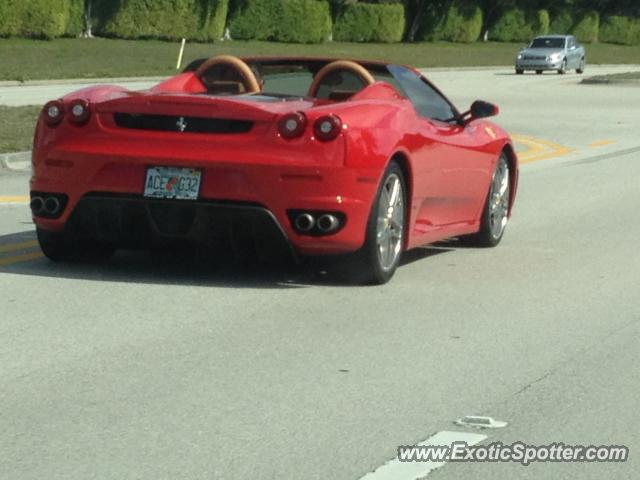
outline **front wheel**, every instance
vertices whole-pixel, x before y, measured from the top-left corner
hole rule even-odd
[[[558,70],[558,74],[560,74],[562,75],[566,73],[567,69],[567,62],[566,58],[565,58],[562,63],[561,66]]]
[[[508,162],[505,154],[503,152],[498,161],[493,176],[489,192],[485,204],[480,222],[480,228],[479,232],[466,238],[470,244],[482,247],[494,247],[499,243],[503,236],[507,223],[510,197],[511,181]]]
[[[579,74],[583,74],[585,69],[585,60],[586,59],[582,58],[578,67],[576,70],[576,73]]]
[[[522,75],[524,72],[524,70],[522,69],[517,68],[516,67],[515,72],[518,75]]]
[[[376,196],[367,225],[365,243],[361,250],[355,254],[356,264],[353,269],[351,277],[358,283],[369,284],[383,284],[389,281],[394,274],[399,263],[404,243],[406,210],[406,184],[402,170],[396,162],[392,161],[386,170]]]

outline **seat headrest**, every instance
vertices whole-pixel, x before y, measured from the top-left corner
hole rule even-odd
[[[347,100],[357,93],[359,93],[357,91],[347,90],[333,90],[329,93],[328,98],[328,100],[335,101],[343,101]]]
[[[244,86],[241,82],[233,81],[211,81],[207,83],[207,90],[209,94],[232,94],[237,95],[245,92]]]

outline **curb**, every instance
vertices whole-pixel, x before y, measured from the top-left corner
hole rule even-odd
[[[87,84],[108,84],[119,83],[142,82],[160,82],[170,77],[171,76],[155,76],[151,77],[120,77],[86,78],[64,79],[40,80],[14,81],[0,81],[0,87],[14,87],[37,86],[60,85]]]
[[[14,171],[29,171],[31,168],[31,151],[23,151],[25,152],[8,153],[0,154],[0,169],[6,169]]]
[[[424,72],[436,72],[459,71],[485,71],[494,70],[511,69],[514,67],[510,65],[494,65],[492,66],[476,66],[454,67],[435,66],[427,67],[416,67],[419,71]]]
[[[617,84],[622,85],[640,85],[640,79],[629,79],[617,78],[619,79],[612,78],[610,79],[593,77],[595,78],[588,78],[584,79],[579,83],[587,85],[613,85]]]

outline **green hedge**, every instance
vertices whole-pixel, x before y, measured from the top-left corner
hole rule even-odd
[[[636,18],[633,22],[632,26],[632,30],[631,39],[630,38],[631,45],[640,45],[640,18]]]
[[[329,4],[323,0],[246,0],[243,5],[239,6],[233,13],[229,23],[231,38],[242,40],[266,40],[297,43],[319,43],[328,39],[331,31],[331,18]]]
[[[505,42],[525,42],[530,40],[537,35],[544,35],[550,32],[550,19],[548,11],[544,10],[540,10],[528,12],[518,9],[509,9],[498,20],[494,26],[490,31],[490,39]]]
[[[490,39],[504,42],[523,41],[529,40],[530,34],[524,30],[526,30],[526,21],[524,11],[517,9],[510,9],[500,16],[496,23],[490,31]]]
[[[370,42],[392,43],[401,41],[404,33],[405,23],[404,5],[398,3],[378,4],[362,4],[347,4],[341,11],[334,26],[333,39],[337,41]]]
[[[223,36],[228,6],[228,0],[124,0],[117,1],[111,0],[93,0],[93,33],[100,35],[131,39],[140,38],[178,39],[183,38],[201,41],[211,41],[219,39]]]
[[[469,6],[461,1],[457,1],[452,4],[443,12],[434,3],[428,10],[421,31],[418,38],[428,41],[434,41],[441,40],[455,42],[470,43],[476,41],[480,35],[483,22],[483,15],[480,7]]]
[[[599,29],[599,41],[610,43],[628,45],[636,45],[640,44],[640,20],[622,16],[611,16],[605,18],[602,22]]]
[[[75,36],[82,32],[84,25],[83,13],[84,7],[84,0],[0,0],[0,36],[17,36],[50,39],[67,35]]]
[[[69,17],[65,35],[77,37],[85,31],[85,0],[69,0]]]
[[[549,34],[550,28],[550,16],[548,10],[538,10],[530,13],[530,23],[532,32],[532,36],[545,35]]]
[[[562,11],[555,15],[551,22],[549,30],[551,34],[556,34],[563,35],[569,33],[574,23],[573,19],[570,13],[566,11]]]
[[[598,12],[592,11],[583,15],[573,27],[570,32],[581,42],[588,43],[598,42],[600,18]]]

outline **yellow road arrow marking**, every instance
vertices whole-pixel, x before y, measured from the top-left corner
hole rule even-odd
[[[590,148],[596,148],[605,146],[610,145],[617,142],[614,140],[600,140],[602,141],[597,141],[593,142],[590,144],[589,145]]]
[[[518,153],[520,163],[530,163],[546,159],[559,157],[570,153],[574,150],[553,142],[532,137],[516,134],[512,134],[511,136],[513,140],[528,147],[527,150]]]

